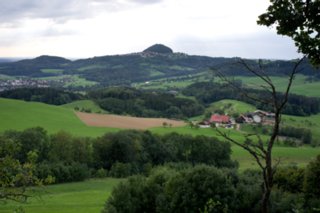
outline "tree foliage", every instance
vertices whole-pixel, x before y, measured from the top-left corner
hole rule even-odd
[[[258,24],[268,26],[275,26],[278,34],[287,36],[291,37],[294,41],[300,52],[308,56],[313,64],[320,65],[320,0],[270,0],[271,5],[268,7],[267,12],[259,16]]]

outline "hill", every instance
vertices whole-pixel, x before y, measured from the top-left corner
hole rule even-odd
[[[230,58],[216,57],[198,56],[175,52],[170,48],[161,44],[156,44],[147,48],[142,52],[120,55],[103,56],[71,61],[67,59],[55,56],[41,56],[34,59],[23,60],[10,63],[0,63],[0,74],[15,76],[42,77],[47,76],[76,75],[90,81],[99,82],[101,86],[118,85],[128,85],[135,82],[143,82],[162,78],[187,76],[202,73],[207,73],[211,68],[218,69],[226,75],[231,75],[250,76],[251,74],[242,66],[236,63],[240,58]],[[262,64],[270,75],[283,76],[294,66],[294,61],[272,60],[262,60]],[[310,76],[317,74],[316,78],[320,78],[320,72],[316,72],[306,59],[301,66],[302,70],[302,74]],[[249,65],[255,67],[259,67],[259,62],[256,60],[246,60]]]
[[[15,76],[30,76],[34,77],[47,76],[53,75],[47,72],[42,72],[43,69],[64,69],[71,61],[61,57],[53,56],[48,56],[44,55],[33,59],[27,59],[9,63],[2,63],[1,66],[1,73],[3,74]]]
[[[150,47],[144,50],[143,52],[147,53],[151,53],[166,54],[172,54],[173,52],[174,51],[170,48],[164,45],[160,44],[157,44],[153,45]]]
[[[73,111],[73,110],[62,107],[49,105],[41,103],[20,101],[21,100],[14,100],[10,99],[0,98],[0,132],[10,129],[19,130],[23,130],[27,128],[33,127],[40,126],[44,128],[50,133],[54,133],[63,130],[71,133],[75,135],[84,136],[96,136],[101,135],[109,131],[115,130],[116,129],[106,128],[89,127],[80,121]]]

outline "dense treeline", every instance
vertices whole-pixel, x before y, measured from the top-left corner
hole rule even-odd
[[[49,136],[46,131],[39,127],[18,131],[7,131],[0,135],[1,159],[3,158],[10,152],[13,159],[17,160],[22,164],[26,163],[31,152],[36,155],[36,168],[35,172],[36,176],[42,179],[50,178],[55,180],[56,183],[75,181],[79,181],[92,176],[102,177],[108,175],[116,177],[126,177],[133,174],[146,173],[154,166],[172,162],[175,163],[183,163],[195,165],[202,163],[219,167],[235,167],[236,165],[230,158],[231,151],[230,144],[216,140],[218,139],[201,136],[193,137],[174,133],[162,136],[156,135],[146,131],[146,132],[130,130],[107,134],[101,137],[95,139],[75,137],[65,132],[59,132]]]
[[[176,118],[180,119],[194,116],[202,114],[204,111],[204,107],[199,104],[195,101],[190,99],[176,97],[173,95],[166,93],[157,92],[153,92],[138,90],[134,88],[126,87],[111,87],[109,88],[103,89],[89,92],[88,94],[89,98],[95,100],[101,108],[112,113],[119,114],[128,114],[141,117],[161,117]]]
[[[231,169],[219,169],[215,167],[203,165],[198,165],[194,167],[178,167],[170,166],[160,167],[153,169],[148,177],[138,176],[130,177],[127,181],[122,183],[115,187],[105,205],[103,213],[112,212],[210,212],[260,212],[259,204],[261,192],[261,175],[258,171],[248,170],[241,173]],[[315,212],[320,206],[319,192],[320,170],[320,156],[319,156],[304,169],[290,166],[279,168],[274,178],[274,189],[271,199],[271,213],[282,212],[303,212],[308,213]]]
[[[195,83],[183,89],[182,94],[189,96],[193,96],[201,103],[205,105],[209,105],[213,102],[225,99],[233,99],[246,102],[255,106],[259,109],[270,111],[274,110],[270,106],[266,104],[262,104],[251,99],[244,95],[238,91],[234,90],[230,85],[224,84],[219,84],[211,82],[198,82],[200,83]],[[287,104],[283,112],[285,114],[303,116],[314,114],[320,113],[320,99],[318,98],[309,97],[298,95],[290,94]],[[255,97],[257,99],[268,100],[267,98],[269,94],[266,91],[246,88],[244,89],[245,93],[249,96]],[[279,93],[277,97],[281,98],[282,94]],[[241,82],[235,82],[240,86],[241,86]]]
[[[302,128],[298,128],[290,126],[283,126],[285,127],[281,127],[279,131],[279,136],[284,136],[288,137],[287,141],[289,140],[290,143],[290,138],[297,139],[299,140],[299,143],[296,143],[293,140],[292,143],[296,145],[301,144],[310,144],[312,141],[312,134],[310,129]]]
[[[51,88],[17,88],[19,89],[8,90],[0,92],[0,97],[14,99],[18,99],[22,100],[29,101],[41,102],[54,105],[60,105],[64,104],[69,103],[76,100],[82,99],[82,95],[57,89]]]

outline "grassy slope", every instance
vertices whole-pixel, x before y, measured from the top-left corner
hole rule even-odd
[[[220,110],[224,110],[224,112],[229,114],[238,113],[240,114],[243,113],[255,111],[257,109],[252,105],[248,104],[244,102],[234,100],[226,99],[224,100],[218,101],[214,103],[211,104],[210,107],[208,107],[207,111],[214,111],[220,109]]]
[[[320,85],[320,81],[310,83],[305,81],[306,80],[306,76],[300,75],[296,75],[291,91],[291,93],[295,94],[308,96],[315,97],[320,97],[320,91],[319,93]],[[250,87],[257,88],[261,89],[260,85],[264,84],[263,83],[262,80],[257,77],[236,77],[236,78],[241,80],[244,84]],[[287,78],[283,77],[271,77],[272,80],[276,87],[279,91],[285,91],[285,87],[287,84]]]
[[[16,100],[6,99],[0,98],[0,132],[4,131],[8,129],[22,130],[31,127],[40,126],[46,129],[49,133],[53,133],[62,130],[69,132],[75,135],[82,136],[98,136],[111,131],[115,131],[116,129],[109,128],[105,128],[89,127],[80,121],[71,109],[39,103],[33,102],[27,102]]]
[[[96,213],[101,211],[105,202],[110,195],[112,188],[122,180],[120,179],[107,178],[105,179],[92,179],[84,182],[61,184],[53,185],[45,187],[45,192],[42,192],[40,197],[36,197],[29,199],[28,203],[21,205],[27,212],[32,213],[55,213],[59,212],[68,213]],[[13,211],[20,204],[10,202],[4,205],[2,203],[0,206],[0,213],[12,213]]]
[[[94,113],[108,113],[102,109],[96,104],[93,101],[89,100],[80,100],[78,101],[74,101],[74,102],[63,105],[61,106],[69,109],[73,109],[72,110],[76,107],[78,107],[81,111],[82,107],[84,109],[89,109]]]

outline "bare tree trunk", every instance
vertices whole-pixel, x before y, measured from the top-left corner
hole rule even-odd
[[[254,135],[258,138],[258,142],[253,142],[250,140],[246,143],[242,143],[233,139],[227,134],[221,131],[217,128],[218,133],[230,142],[235,144],[241,147],[249,152],[253,156],[262,172],[263,180],[263,189],[261,201],[261,212],[266,213],[270,212],[270,198],[272,190],[273,184],[273,178],[277,168],[277,164],[273,165],[272,151],[273,147],[278,135],[281,122],[281,118],[282,112],[288,100],[289,93],[295,76],[298,71],[297,69],[300,64],[304,58],[301,58],[295,65],[292,69],[290,73],[286,90],[280,98],[275,86],[271,79],[263,69],[261,64],[259,62],[259,70],[256,70],[249,66],[245,61],[241,60],[240,63],[250,72],[261,79],[266,85],[261,86],[265,91],[269,93],[270,98],[263,100],[259,100],[259,98],[251,96],[247,93],[240,87],[235,84],[234,85],[234,81],[227,79],[222,73],[218,72],[219,77],[230,85],[245,96],[250,99],[259,102],[263,104],[269,104],[273,107],[274,113],[274,122],[272,132],[270,137],[266,144],[263,143],[259,135]],[[249,135],[244,138],[249,139]]]

